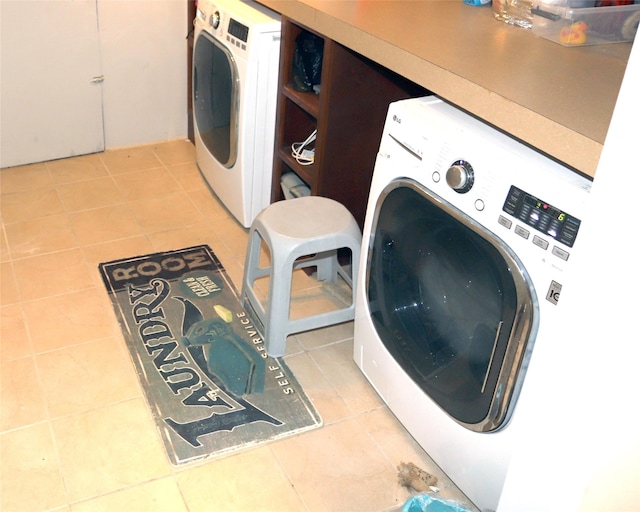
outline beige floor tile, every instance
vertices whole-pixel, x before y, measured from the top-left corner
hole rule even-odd
[[[57,349],[115,335],[113,317],[110,313],[108,301],[104,289],[93,288],[55,296],[22,304],[29,328],[34,352],[39,353]]]
[[[0,170],[0,189],[3,194],[8,194],[46,188],[50,188],[54,182],[48,168],[46,163],[35,163],[32,164],[8,168]]]
[[[61,200],[68,212],[73,212],[124,203],[125,198],[121,191],[119,190],[111,177],[107,176],[90,180],[62,184],[57,187]]]
[[[101,158],[111,174],[117,174],[158,167],[162,164],[155,154],[152,146],[137,146],[133,147],[112,150],[108,150],[101,154]]]
[[[244,228],[233,218],[224,218],[215,223],[214,228],[215,232],[227,247],[229,251],[244,261],[244,256],[246,251],[248,236],[248,229]]]
[[[107,176],[108,172],[101,159],[99,153],[86,155],[46,162],[49,169],[54,183],[59,184],[90,180]]]
[[[70,228],[68,216],[64,214],[58,214],[6,225],[6,232],[11,258],[20,258],[44,254],[73,248],[77,246],[78,242],[73,232]]]
[[[239,225],[232,215],[217,199],[210,189],[205,186],[196,190],[190,191],[189,195],[196,206],[207,220],[214,228],[217,227],[220,222],[233,222]]]
[[[189,140],[183,139],[178,139],[152,145],[151,148],[159,159],[166,165],[170,165],[179,164],[187,162],[195,162],[196,158],[195,146]]]
[[[202,190],[210,196],[213,194],[208,189],[205,181],[196,163],[194,162],[185,162],[187,163],[171,164],[167,165],[168,170],[184,191],[198,191]]]
[[[361,426],[356,419],[348,419],[310,432],[304,435],[287,439],[272,445],[274,452],[308,508],[310,512],[328,512],[332,511],[369,512],[375,510],[384,510],[402,503],[395,469],[384,456],[370,437],[363,435]]]
[[[0,228],[0,262],[9,261],[10,257],[7,241],[6,239],[5,228],[4,223]]]
[[[264,446],[192,469],[178,473],[177,480],[186,502],[191,512],[238,512],[242,511],[287,512],[306,511],[305,507],[268,447]],[[215,485],[203,485],[203,482],[215,482]]]
[[[35,364],[33,358],[28,357],[2,363],[0,380],[1,384],[0,393],[0,430],[5,431],[43,421],[47,418],[47,412]]]
[[[180,191],[162,198],[150,199],[137,201],[131,204],[132,208],[141,227],[147,233],[151,233],[181,228],[188,229],[191,225],[200,224],[204,220],[202,216],[192,203],[187,193]]]
[[[98,244],[83,247],[83,251],[86,257],[89,267],[97,270],[99,264],[102,263],[139,255],[148,254],[154,252],[153,247],[146,236],[139,235],[129,238]]]
[[[342,397],[338,393],[324,373],[319,369],[315,362],[308,353],[300,353],[295,355],[286,357],[285,361],[304,390],[318,411],[325,425],[344,419],[352,415],[352,413]],[[289,345],[290,341],[286,343]]]
[[[71,512],[152,512],[188,512],[186,506],[174,478],[168,477],[141,484],[137,486],[71,505]]]
[[[95,408],[97,404],[105,406],[142,395],[129,357],[122,349],[119,342],[114,337],[64,348],[36,356],[36,361],[42,381],[47,383],[43,391],[51,418],[82,412]]]
[[[33,352],[31,342],[27,330],[27,323],[21,307],[19,304],[0,307],[0,362],[8,361],[32,355]]]
[[[75,234],[80,245],[93,245],[110,241],[142,235],[143,234],[131,209],[126,203],[120,205],[110,206],[73,213],[69,215],[70,224]]]
[[[308,331],[296,334],[296,337],[305,350],[312,350],[335,342],[348,340],[353,338],[354,330],[354,322],[345,322],[343,323],[330,326],[325,328]]]
[[[330,295],[326,293],[324,287],[319,283],[316,287],[307,289],[304,292],[294,293],[290,301],[290,319],[296,319],[309,317],[345,308],[343,304],[337,301]]]
[[[239,294],[242,287],[243,272],[244,268],[237,258],[232,258],[226,261],[226,262],[220,258],[227,273],[229,277],[234,284]],[[216,252],[216,256],[221,253]]]
[[[33,300],[80,290],[91,287],[93,283],[81,249],[72,249],[59,252],[17,260],[13,262],[17,285],[23,300]]]
[[[295,335],[291,335],[287,337],[285,356],[290,356],[299,354],[305,351],[303,346],[299,342]]]
[[[19,302],[20,298],[17,286],[13,265],[11,262],[2,262],[0,265],[0,304],[2,306]]]
[[[359,414],[378,407],[382,404],[382,401],[353,361],[353,340],[343,341],[310,352],[311,356],[325,374],[331,381],[339,395],[344,399],[347,405],[354,414]]]
[[[0,203],[0,209],[4,223],[8,224],[46,216],[64,213],[64,206],[56,190],[51,188],[46,188],[11,194],[3,194]]]
[[[188,229],[180,228],[149,234],[148,237],[156,251],[165,251],[174,250],[199,245],[209,245],[211,248],[213,241],[217,238],[210,224],[205,221],[199,224],[191,226]]]
[[[411,462],[435,475],[440,470],[426,454],[404,428],[385,405],[357,417],[364,429],[375,441],[392,464],[396,466],[403,462]]]
[[[66,505],[66,499],[63,481],[57,465],[56,453],[48,423],[41,423],[29,427],[2,434],[0,438],[2,467],[0,478],[1,485],[0,494],[0,509],[7,512],[41,512]]]
[[[178,190],[182,190],[175,178],[163,167],[158,167],[140,171],[127,173],[116,175],[113,178],[125,198],[130,201],[137,201],[147,199],[159,199],[169,195]]]
[[[75,415],[65,417],[52,421],[54,438],[58,448],[61,470],[71,501],[78,501],[106,493],[122,489],[160,477],[169,476],[169,465],[149,414],[146,404],[142,397]]]

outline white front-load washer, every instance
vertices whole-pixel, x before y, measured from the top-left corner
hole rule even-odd
[[[416,440],[478,508],[496,510],[518,428],[518,410],[540,401],[527,398],[550,391],[547,382],[560,382],[565,375],[550,375],[544,364],[553,354],[557,328],[563,323],[561,290],[589,198],[590,181],[434,96],[391,103],[375,165],[363,234],[363,249],[358,280],[353,358],[379,394]]]
[[[213,191],[232,214],[245,227],[249,227],[256,215],[270,203],[280,47],[281,24],[279,15],[252,1],[228,0],[199,0],[194,23],[193,85],[194,136],[198,166]]]

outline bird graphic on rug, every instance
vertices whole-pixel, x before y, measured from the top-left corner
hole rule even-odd
[[[173,297],[184,305],[184,314],[182,326],[182,341],[198,366],[206,374],[221,388],[238,396],[253,393],[263,392],[265,379],[265,363],[261,356],[239,336],[231,328],[232,315],[227,314],[217,318],[206,318],[197,306],[191,300],[181,297]]]

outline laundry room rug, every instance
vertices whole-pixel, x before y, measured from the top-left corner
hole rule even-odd
[[[242,307],[239,296],[222,265],[209,247],[203,245],[194,247],[101,263],[99,269],[120,323],[131,356],[171,462],[176,465],[237,450],[321,426],[321,418],[282,358],[267,357],[262,335],[250,313]]]

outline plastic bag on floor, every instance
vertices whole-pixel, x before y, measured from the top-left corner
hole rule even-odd
[[[416,495],[410,498],[404,505],[401,512],[469,512],[468,509],[452,501],[440,499],[426,493]]]

